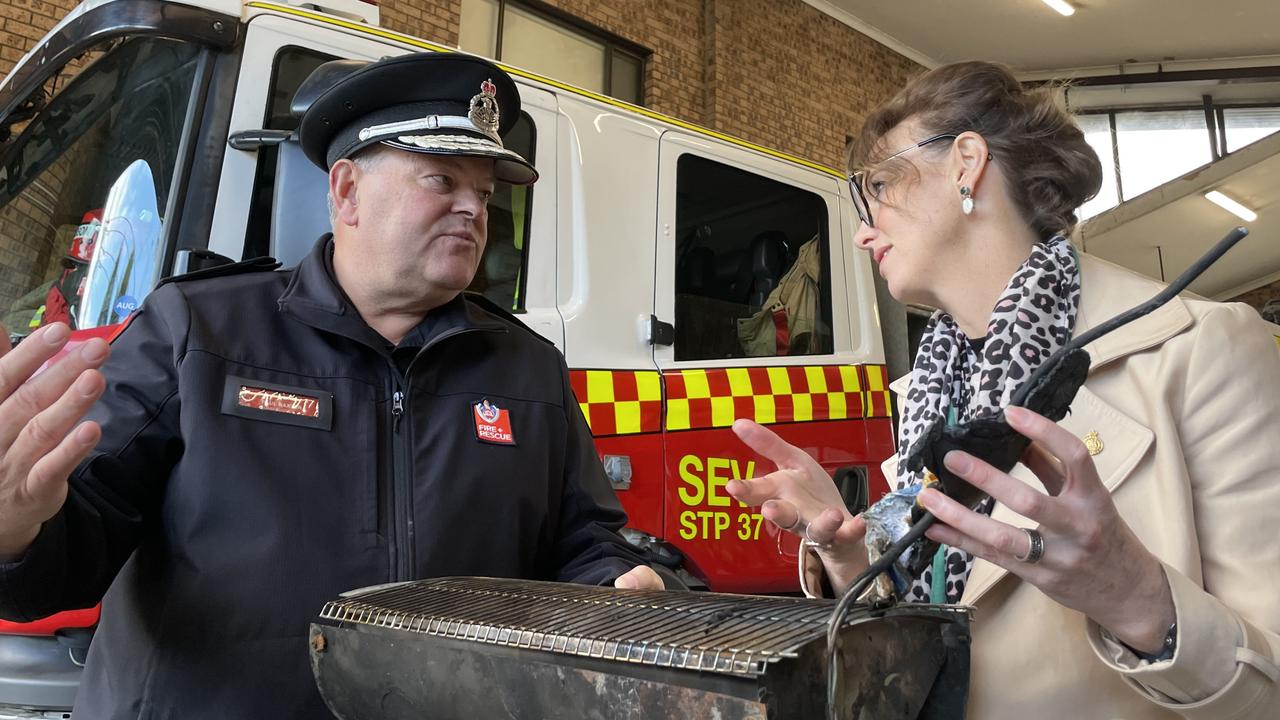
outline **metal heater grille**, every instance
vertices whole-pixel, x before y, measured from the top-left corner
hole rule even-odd
[[[833,602],[802,599],[632,591],[545,582],[480,578],[443,578],[371,588],[326,604],[320,616],[324,619],[497,645],[648,665],[747,676],[761,675],[770,662],[796,657],[796,649],[824,634]],[[856,624],[862,618],[852,617],[847,624]]]

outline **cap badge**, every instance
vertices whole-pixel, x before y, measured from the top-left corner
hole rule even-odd
[[[485,80],[481,85],[481,92],[471,98],[468,119],[486,135],[497,137],[500,116],[496,97],[497,89],[495,84],[490,80]]]

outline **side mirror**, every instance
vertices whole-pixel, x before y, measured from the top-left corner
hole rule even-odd
[[[122,322],[137,308],[141,300],[155,285],[160,277],[164,253],[162,244],[163,224],[159,214],[154,178],[150,166],[143,160],[135,160],[117,179],[110,189],[104,206],[100,234],[88,271],[77,319],[77,328],[90,328]]]

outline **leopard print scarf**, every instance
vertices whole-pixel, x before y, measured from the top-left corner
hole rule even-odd
[[[1030,255],[1014,274],[995,305],[981,349],[975,349],[948,313],[938,311],[931,317],[919,345],[903,410],[898,454],[906,458],[913,443],[937,417],[951,417],[956,424],[1006,407],[1015,390],[1045,359],[1070,340],[1079,304],[1080,280],[1078,261],[1068,240],[1060,235],[1034,246]],[[975,560],[968,552],[947,547],[945,562],[945,602],[958,603]],[[933,577],[932,564],[912,584],[906,598],[913,602],[930,602]],[[922,481],[922,474],[910,472],[900,462],[896,489],[908,488]],[[976,510],[989,516],[995,502],[988,497]]]

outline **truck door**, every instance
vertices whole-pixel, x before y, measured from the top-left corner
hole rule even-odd
[[[247,23],[240,74],[235,85],[228,134],[233,136],[240,132],[265,128],[286,129],[296,128],[296,119],[289,116],[288,109],[296,88],[315,66],[334,58],[374,59],[405,50],[376,39],[271,14],[257,14]],[[221,168],[217,199],[210,230],[209,249],[234,260],[272,253],[264,234],[272,218],[273,186],[277,153],[265,147],[227,148]],[[328,228],[327,216],[317,220],[308,213],[298,221],[326,232]]]
[[[867,419],[888,414],[883,392],[872,393],[872,386],[883,388],[882,348],[857,309],[866,293],[851,284],[841,210],[841,180],[826,171],[809,168],[716,140],[670,131],[661,137],[655,316],[675,326],[669,344],[655,344],[654,355],[664,386],[665,539],[683,552],[692,570],[716,590],[762,592],[796,590],[795,538],[780,535],[752,508],[741,506],[724,491],[729,479],[760,476],[776,468],[747,449],[729,430],[735,418],[755,419],[811,454],[844,484],[849,503],[864,503],[867,467],[880,461],[882,452],[868,446]]]
[[[188,202],[193,190],[209,182],[201,138],[224,118],[209,97],[209,88],[235,73],[236,18],[188,6],[163,7],[154,3],[93,3],[74,12],[25,56],[0,86],[0,320],[14,343],[41,326],[64,321],[75,331],[68,348],[92,336],[110,336],[170,269],[175,250],[185,240],[184,229],[201,211]],[[62,612],[31,623],[0,622],[0,716],[62,716],[70,707],[98,608]]]

